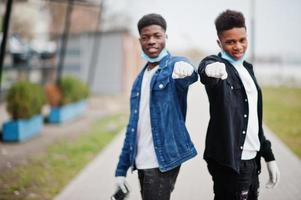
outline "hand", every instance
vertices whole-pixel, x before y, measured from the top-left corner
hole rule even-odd
[[[123,176],[117,176],[116,179],[116,185],[119,186],[124,193],[127,193],[126,184],[126,180],[124,179],[127,179]]]
[[[194,67],[190,64],[186,62],[182,61],[178,61],[180,62],[176,62],[174,68],[172,75],[172,78],[175,79],[184,78],[188,76],[191,76],[194,71]]]
[[[269,179],[266,185],[266,188],[270,189],[276,187],[280,180],[280,172],[277,165],[276,161],[269,161],[271,162],[267,162],[267,167],[269,175]]]
[[[215,62],[213,63],[212,63],[206,66],[205,71],[205,72],[208,77],[219,78],[223,80],[227,78],[228,75],[226,69],[225,64],[220,62]]]

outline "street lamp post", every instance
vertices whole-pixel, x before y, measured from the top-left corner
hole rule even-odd
[[[103,36],[97,37],[97,35],[95,31],[94,35],[94,39],[91,56],[89,68],[88,75],[87,84],[88,84],[90,88],[92,88],[94,81],[95,75],[96,65],[98,62],[98,55],[101,44],[101,37]],[[98,18],[96,26],[96,30],[96,32],[100,24],[101,25],[102,15],[102,14],[104,11],[104,0],[102,0],[100,4],[99,9]]]
[[[70,0],[69,2],[68,0],[68,4],[66,13],[64,30],[61,42],[60,49],[60,54],[58,66],[57,77],[57,82],[60,82],[63,71],[65,58],[66,51],[69,35],[70,28],[71,22],[71,16],[73,8],[74,0]]]
[[[2,28],[3,32],[2,40],[0,52],[0,94],[1,96],[1,91],[2,73],[4,60],[5,56],[6,48],[6,43],[9,29],[9,25],[11,13],[12,8],[13,4],[13,0],[7,0],[6,9],[5,16],[4,14],[3,24]]]

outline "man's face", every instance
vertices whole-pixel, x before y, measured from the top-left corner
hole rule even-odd
[[[246,29],[242,27],[243,28],[233,28],[229,30],[223,31],[219,36],[219,41],[217,41],[219,46],[229,55],[234,59],[237,60],[241,59],[245,53],[247,49],[248,45],[246,30]]]
[[[146,55],[147,54],[149,57],[153,58],[157,57],[165,46],[166,40],[166,35],[164,30],[161,26],[157,25],[149,25],[151,26],[147,26],[142,29],[140,35],[140,39],[139,39],[142,49]]]

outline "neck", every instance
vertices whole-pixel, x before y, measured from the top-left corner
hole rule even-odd
[[[147,69],[150,70],[151,70],[156,67],[159,63],[159,62],[150,63],[149,61]]]

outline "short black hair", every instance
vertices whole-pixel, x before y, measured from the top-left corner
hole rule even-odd
[[[160,15],[155,13],[151,13],[151,14],[144,15],[138,22],[138,30],[140,34],[141,32],[141,31],[144,27],[152,25],[157,25],[161,26],[164,30],[165,31],[166,31],[167,25],[165,19]]]
[[[215,25],[218,36],[219,35],[224,31],[229,30],[233,28],[246,28],[245,21],[245,19],[242,13],[238,11],[231,10],[227,10],[219,14],[215,21]]]

